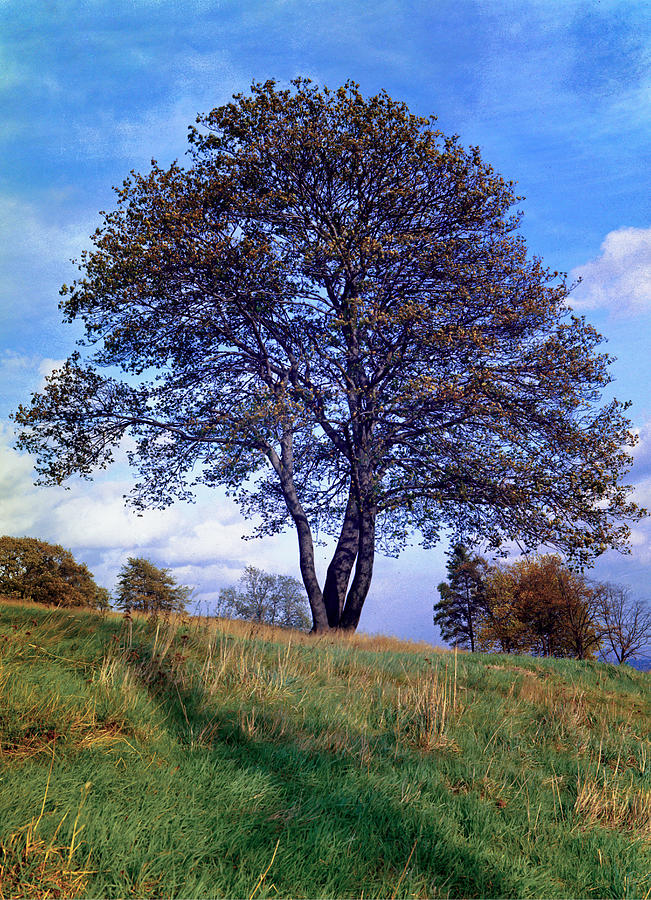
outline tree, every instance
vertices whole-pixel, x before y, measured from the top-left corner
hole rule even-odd
[[[601,631],[598,619],[600,588],[589,583],[582,575],[567,568],[558,555],[548,554],[517,560],[509,565],[493,566],[486,587],[485,616],[480,631],[480,641],[485,649],[499,649],[503,652],[530,652],[544,656],[593,658],[601,643]]]
[[[565,634],[564,645],[569,655],[578,659],[592,659],[600,652],[603,641],[603,631],[600,615],[601,585],[592,583],[578,574],[564,569],[557,575],[559,590],[563,603],[563,611],[562,622]]]
[[[440,601],[434,605],[434,624],[439,627],[443,638],[446,642],[475,651],[478,626],[483,616],[485,604],[485,577],[487,569],[486,561],[477,555],[471,555],[466,547],[458,543],[453,549],[448,562],[448,582],[441,583],[438,587]]]
[[[297,580],[289,576],[269,574],[252,566],[248,566],[239,581],[239,587],[224,588],[220,591],[219,604],[219,614],[266,624],[298,629],[308,629],[310,625],[309,608],[303,587]]]
[[[446,527],[495,549],[506,538],[517,538],[525,549],[550,544],[584,561],[610,547],[626,546],[628,521],[641,515],[622,483],[634,441],[622,403],[600,404],[610,357],[596,352],[601,336],[566,307],[570,287],[528,253],[512,208],[519,198],[473,147],[468,150],[385,93],[366,99],[352,81],[334,92],[298,78],[288,90],[267,81],[198,119],[190,134],[189,165],[134,173],[117,189],[118,203],[94,235],[94,249],[81,255],[79,280],[62,288],[64,317],[86,325],[85,356],[78,350],[15,417],[22,431],[17,445],[36,454],[41,483],[53,483],[106,466],[125,434],[136,444],[130,458],[141,474],[132,499],[137,507],[162,506],[191,495],[194,484],[223,485],[237,497],[245,514],[261,514],[257,534],[277,532],[290,523],[296,528],[301,572],[316,630],[356,628],[371,583],[376,545],[396,553],[418,528],[425,546],[432,546]],[[315,529],[338,538],[323,586],[317,578],[313,541]],[[123,371],[122,380],[101,370]]]
[[[82,606],[102,608],[108,600],[108,594],[105,589],[97,586],[92,575],[85,564],[76,562],[71,552],[60,546],[30,537],[17,538],[3,535],[0,539],[0,593],[39,603],[50,604],[63,607],[75,607]]]
[[[631,598],[627,590],[619,585],[602,584],[599,598],[599,608],[603,631],[604,645],[602,655],[606,658],[613,655],[619,664],[625,663],[637,653],[651,645],[651,610],[647,601]]]
[[[504,566],[492,566],[487,574],[485,590],[485,614],[478,630],[478,639],[480,648],[485,651],[496,651],[505,653],[518,652],[527,652],[529,645],[526,624],[521,621],[518,615],[517,592],[517,579],[509,567]]]
[[[121,569],[117,586],[116,601],[119,608],[136,610],[156,614],[163,612],[183,611],[187,602],[191,591],[187,586],[178,585],[168,569],[158,568],[147,559],[130,557],[125,565]]]

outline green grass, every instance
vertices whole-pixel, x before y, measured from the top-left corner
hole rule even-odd
[[[0,897],[101,897],[651,897],[651,697],[649,676],[626,667],[492,655],[455,654],[384,639],[321,640],[233,623],[134,621],[132,636],[121,617],[7,604],[0,607]]]

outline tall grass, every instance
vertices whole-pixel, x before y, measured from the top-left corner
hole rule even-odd
[[[362,635],[320,638],[238,622],[178,618],[157,621],[6,605],[0,609],[0,837],[4,896],[58,896],[393,897],[650,897],[650,712],[649,675],[602,664],[451,653],[427,646]]]

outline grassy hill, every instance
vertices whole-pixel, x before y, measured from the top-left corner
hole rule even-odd
[[[119,617],[4,603],[0,609],[0,897],[136,896],[193,897],[651,897],[651,677],[628,667],[504,656],[458,654],[381,638],[321,639],[221,621],[127,622]]]

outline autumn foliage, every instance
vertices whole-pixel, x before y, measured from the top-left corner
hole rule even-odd
[[[490,565],[482,558],[458,544],[451,551],[447,581],[439,586],[440,599],[434,606],[434,623],[440,627],[442,637],[451,644],[469,649],[583,659],[607,658],[624,663],[651,643],[651,612],[646,601],[631,598],[626,590],[620,586],[592,581],[583,574],[569,568],[558,555],[551,554],[523,557],[512,562]]]
[[[485,615],[480,631],[480,644],[483,649],[497,649],[504,651],[529,652],[544,656],[570,656],[582,659],[594,657],[600,645],[600,628],[596,621],[599,587],[590,585],[583,576],[568,570],[557,555],[546,555],[518,560],[509,565],[493,568],[487,578]]]

